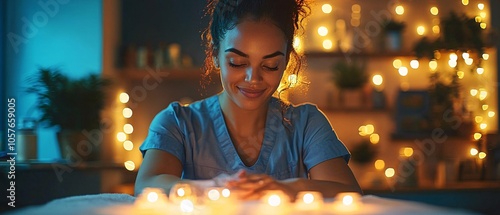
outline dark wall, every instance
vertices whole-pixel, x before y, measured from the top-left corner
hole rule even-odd
[[[131,45],[140,46],[149,46],[156,47],[161,43],[167,44],[176,43],[180,44],[182,53],[192,57],[194,65],[201,65],[204,59],[204,54],[201,39],[201,34],[208,23],[208,18],[203,18],[206,1],[202,0],[170,0],[168,1],[160,0],[138,1],[132,0],[122,1],[122,46],[126,47]]]

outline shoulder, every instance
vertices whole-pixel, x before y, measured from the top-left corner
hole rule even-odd
[[[178,102],[174,102],[170,103],[167,107],[159,112],[154,118],[151,124],[151,128],[156,128],[162,130],[162,125],[169,124],[175,124],[179,125],[190,121],[194,121],[199,118],[200,119],[213,112],[216,107],[217,103],[217,97],[213,96],[202,100],[196,101],[188,105],[184,105]]]

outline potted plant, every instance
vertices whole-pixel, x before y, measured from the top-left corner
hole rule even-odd
[[[38,72],[30,78],[31,86],[26,90],[30,93],[34,93],[37,97],[37,107],[41,112],[41,116],[39,122],[47,127],[58,126],[60,130],[57,135],[62,158],[67,159],[97,160],[99,156],[99,143],[90,143],[85,135],[85,131],[89,132],[94,129],[99,129],[100,125],[100,113],[104,106],[105,102],[105,95],[104,88],[109,84],[109,80],[101,78],[98,74],[91,74],[79,79],[71,79],[60,73],[59,69],[44,68],[40,68]]]
[[[341,61],[334,65],[333,70],[333,80],[335,84],[339,90],[339,103],[348,108],[358,108],[362,106],[366,101],[367,97],[363,89],[368,81],[368,75],[366,71],[365,64],[352,61],[349,62],[345,61]]]
[[[399,22],[394,20],[386,20],[382,25],[383,28],[384,38],[383,44],[385,44],[385,49],[389,51],[399,51],[401,50],[402,42],[402,33],[407,25],[403,22]]]

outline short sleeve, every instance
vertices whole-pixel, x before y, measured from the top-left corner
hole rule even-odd
[[[347,163],[350,158],[350,153],[346,147],[338,138],[326,116],[313,105],[306,105],[309,107],[305,111],[307,117],[305,117],[306,121],[304,133],[304,163],[308,171],[313,167],[322,162],[335,158],[340,157],[344,158]]]
[[[157,149],[165,151],[170,153],[178,158],[184,166],[185,162],[184,137],[180,124],[180,123],[184,122],[179,117],[180,104],[176,103],[171,103],[168,107],[157,114],[154,118],[150,126],[147,137],[139,149],[144,157],[147,150],[152,149]]]

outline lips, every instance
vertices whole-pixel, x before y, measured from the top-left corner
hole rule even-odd
[[[265,89],[262,90],[260,89],[241,88],[238,88],[243,95],[249,98],[255,98],[259,97],[264,94],[265,90]]]

